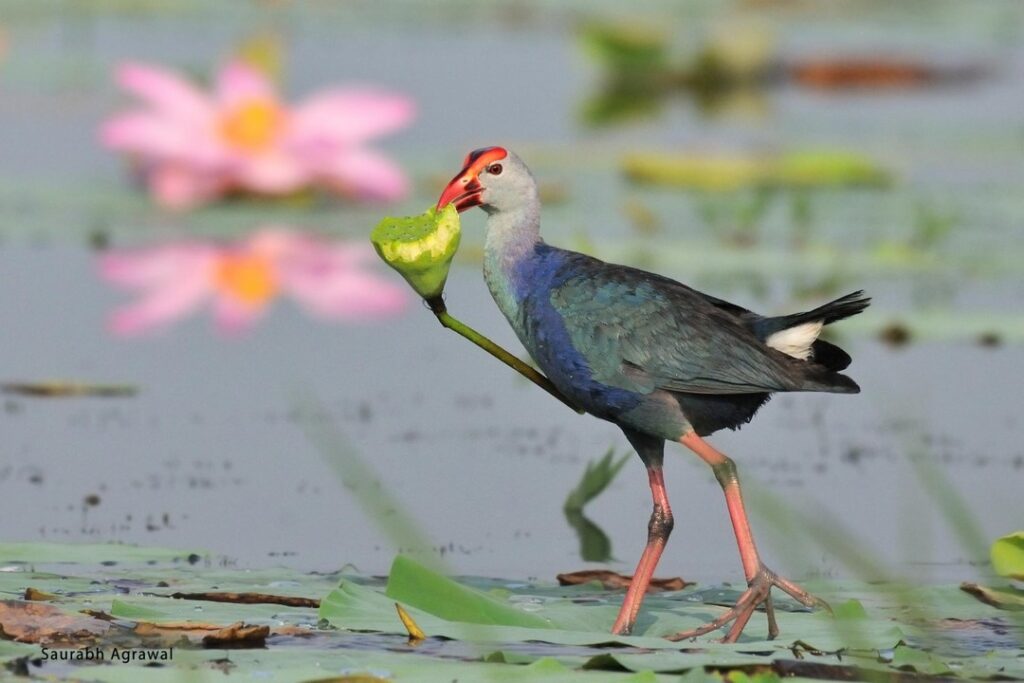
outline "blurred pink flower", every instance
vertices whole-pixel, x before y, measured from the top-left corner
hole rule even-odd
[[[0,27],[0,65],[5,61],[7,55],[8,45],[8,41],[7,34],[5,30],[1,24]]]
[[[155,199],[164,206],[183,209],[237,191],[274,195],[286,194],[317,185],[358,200],[391,200],[404,196],[409,184],[401,168],[386,157],[365,147],[368,141],[407,126],[414,115],[414,104],[408,97],[368,87],[349,87],[324,90],[291,107],[282,102],[266,75],[240,61],[233,61],[218,70],[212,92],[205,92],[181,76],[159,66],[125,63],[116,70],[116,83],[141,100],[144,106],[114,116],[101,125],[100,140],[112,149],[128,153],[137,162]]]
[[[169,325],[209,302],[219,330],[234,334],[248,329],[263,316],[278,294],[290,294],[310,314],[320,318],[356,321],[377,319],[401,312],[410,300],[404,288],[371,272],[364,264],[377,260],[371,248],[361,243],[330,242],[278,229],[263,229],[238,244],[187,242],[148,248],[107,251],[99,257],[100,276],[114,284],[140,292],[137,300],[113,312],[108,322],[112,333],[129,337]]]

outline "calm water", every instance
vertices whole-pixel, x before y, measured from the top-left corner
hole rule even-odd
[[[574,12],[537,7],[520,16],[497,12],[415,23],[357,5],[352,14],[208,15],[195,6],[178,13],[59,17],[18,1],[0,5],[9,52],[0,67],[0,314],[4,326],[0,380],[68,379],[137,385],[134,398],[48,400],[6,396],[0,419],[0,538],[7,540],[114,540],[211,549],[247,565],[279,564],[324,570],[353,562],[361,571],[384,572],[395,552],[309,440],[295,407],[296,393],[311,392],[459,572],[541,579],[582,567],[576,539],[561,515],[561,504],[589,460],[626,443],[614,426],[569,412],[448,332],[415,305],[402,319],[366,325],[323,324],[284,302],[249,336],[224,340],[201,314],[154,338],[115,340],[104,329],[105,316],[127,297],[100,281],[87,237],[101,231],[116,245],[152,244],[186,235],[239,235],[264,223],[282,223],[361,240],[384,209],[237,207],[172,218],[151,210],[126,187],[119,162],[94,143],[96,124],[122,102],[107,78],[110,64],[131,57],[203,69],[251,32],[280,24],[291,93],[303,93],[336,79],[375,82],[413,94],[421,105],[417,125],[383,145],[417,175],[422,192],[394,211],[421,211],[469,148],[498,141],[518,148],[545,181],[563,186],[569,199],[545,213],[549,241],[648,266],[764,311],[782,311],[863,286],[877,299],[871,316],[844,341],[863,393],[855,397],[779,395],[742,432],[719,435],[714,442],[737,459],[752,487],[767,488],[809,514],[822,505],[896,568],[937,579],[958,580],[975,572],[908,460],[917,456],[935,465],[968,502],[989,539],[1020,527],[1024,462],[1019,394],[1024,348],[1018,342],[1024,280],[1013,266],[1020,243],[1024,70],[1021,12],[997,3],[965,20],[951,4],[927,23],[879,8],[852,16],[768,15],[781,55],[889,51],[947,63],[980,62],[995,68],[980,84],[894,94],[823,95],[790,88],[764,91],[759,117],[706,118],[682,95],[669,99],[661,116],[632,126],[594,131],[579,125],[577,112],[600,78],[573,41]],[[614,165],[621,151],[666,147],[740,150],[829,146],[860,149],[898,173],[894,190],[821,193],[811,198],[810,240],[840,258],[783,263],[792,222],[785,196],[764,216],[758,248],[732,251],[699,219],[701,196],[629,188]],[[678,447],[668,461],[667,481],[678,524],[661,572],[703,580],[739,579],[740,570],[719,489],[706,469]],[[643,544],[650,502],[638,459],[586,512],[612,539],[617,569],[629,571]],[[485,290],[475,263],[454,271],[447,295],[452,312],[517,352],[518,345]],[[953,218],[954,229],[941,240],[913,248],[935,260],[927,269],[877,268],[857,256],[912,235],[923,207]],[[822,550],[794,553],[755,508],[755,528],[770,564],[798,575],[849,573]],[[867,335],[886,321],[923,309],[941,320],[932,339],[895,350]],[[677,22],[680,42],[698,39],[719,17],[700,9],[677,12],[652,4],[650,17]],[[660,233],[638,237],[621,211],[629,201],[641,201],[659,216]],[[987,349],[957,330],[984,315],[1009,343]],[[482,215],[464,219],[467,262],[479,245]]]

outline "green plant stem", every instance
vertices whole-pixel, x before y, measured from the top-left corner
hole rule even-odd
[[[444,302],[439,295],[426,301],[442,326],[452,330],[464,337],[489,353],[496,358],[515,370],[573,410],[582,415],[585,411],[571,403],[551,382],[548,378],[491,340],[455,318],[448,313]]]

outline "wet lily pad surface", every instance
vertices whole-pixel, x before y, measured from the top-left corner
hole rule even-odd
[[[763,623],[752,624],[739,643],[724,646],[710,636],[676,644],[660,637],[695,626],[720,613],[739,595],[738,587],[698,586],[650,595],[634,636],[611,636],[608,632],[623,592],[605,590],[599,582],[574,586],[473,577],[447,578],[407,557],[397,556],[388,577],[225,567],[214,556],[187,551],[103,545],[67,546],[72,553],[55,553],[48,545],[0,544],[0,557],[19,559],[4,562],[0,576],[0,661],[7,671],[40,677],[69,676],[98,681],[162,681],[201,671],[208,681],[223,675],[293,681],[372,675],[387,680],[498,680],[616,681],[697,680],[707,672],[754,671],[800,677],[861,679],[902,673],[969,679],[1024,679],[1020,622],[955,587],[820,581],[810,586],[832,602],[835,614],[814,613],[786,600],[777,601],[781,638],[767,641]],[[175,598],[210,592],[307,599],[308,607]],[[76,650],[103,651],[103,661],[66,661],[44,654]],[[126,652],[173,652],[170,661],[123,661]],[[426,637],[414,641],[394,608],[397,601]],[[27,589],[35,589],[34,601],[25,600]],[[219,632],[225,640],[211,640],[209,634]]]

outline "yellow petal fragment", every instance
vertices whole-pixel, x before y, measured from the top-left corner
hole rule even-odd
[[[410,642],[420,641],[425,639],[426,635],[400,603],[395,602],[395,606],[400,619],[407,630]]]

